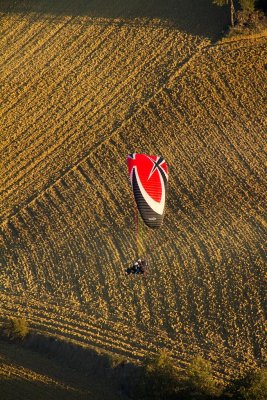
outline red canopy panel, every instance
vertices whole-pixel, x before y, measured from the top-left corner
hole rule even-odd
[[[133,153],[133,154],[128,155],[127,160],[129,175],[136,203],[141,216],[145,223],[151,228],[159,228],[163,222],[165,206],[168,178],[168,168],[166,162],[163,157],[150,155]]]

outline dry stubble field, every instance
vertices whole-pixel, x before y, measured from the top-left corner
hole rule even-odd
[[[1,175],[2,257],[0,283],[1,315],[24,315],[37,330],[88,346],[92,346],[139,360],[148,350],[155,351],[162,347],[168,348],[182,367],[193,355],[201,354],[213,361],[216,371],[226,377],[243,368],[263,362],[266,350],[264,331],[264,284],[266,225],[265,211],[264,136],[266,129],[266,60],[266,36],[212,45],[208,39],[181,31],[165,21],[141,18],[130,20],[40,13],[1,14],[1,81],[3,104],[1,108]],[[126,279],[122,271],[136,255],[132,197],[125,162],[126,155],[132,151],[163,154],[170,166],[170,187],[164,227],[149,239],[151,265],[148,279]]]

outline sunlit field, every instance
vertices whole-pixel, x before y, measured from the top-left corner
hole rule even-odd
[[[249,366],[261,364],[266,355],[264,328],[264,274],[266,259],[264,244],[266,240],[266,176],[264,171],[266,120],[266,36],[213,43],[208,36],[187,32],[166,19],[141,17],[125,19],[119,16],[113,18],[63,13],[35,12],[1,13],[1,24],[1,175],[2,259],[0,281],[0,316],[25,316],[34,329],[66,340],[123,355],[133,360],[141,360],[148,350],[154,352],[163,347],[168,349],[181,368],[195,355],[200,354],[212,361],[217,374],[226,377]],[[157,231],[145,231],[137,247],[134,217],[134,203],[127,172],[126,155],[135,151],[163,155],[169,165],[170,175],[166,214],[163,226]],[[135,258],[146,253],[149,261],[148,278],[125,277],[124,270]]]

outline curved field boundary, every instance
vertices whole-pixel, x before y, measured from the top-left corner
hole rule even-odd
[[[206,43],[201,43],[199,47],[195,53],[188,59],[183,63],[182,67],[177,70],[169,79],[166,83],[159,88],[153,95],[153,96],[146,100],[140,108],[127,119],[126,119],[119,126],[112,130],[110,134],[102,139],[92,146],[92,148],[81,158],[74,164],[63,174],[56,180],[51,184],[45,188],[42,192],[27,202],[15,212],[11,214],[1,222],[4,224],[13,216],[17,215],[21,210],[28,206],[35,201],[55,185],[59,183],[64,177],[76,169],[84,161],[104,144],[110,140],[123,129],[125,125],[132,121],[137,115],[141,113],[143,109],[145,109],[150,102],[155,97],[160,93],[176,79],[182,75],[193,61],[201,54],[202,50],[206,47]]]
[[[167,82],[160,86],[160,87],[153,95],[153,96],[146,100],[138,110],[132,114],[129,118],[124,120],[120,125],[116,126],[116,128],[112,130],[110,134],[105,137],[101,140],[96,142],[88,152],[70,167],[57,179],[52,183],[45,187],[43,191],[33,197],[27,202],[23,206],[19,207],[16,211],[12,213],[2,221],[2,224],[5,224],[11,217],[16,215],[23,209],[28,206],[35,201],[55,185],[59,183],[64,177],[79,167],[82,162],[84,161],[104,144],[106,143],[119,133],[127,124],[136,118],[136,116],[141,114],[144,109],[146,109],[147,105],[162,92],[167,88],[172,85],[172,83],[183,76],[192,63],[205,52],[208,52],[210,48],[216,48],[222,46],[231,45],[237,43],[244,42],[245,45],[252,40],[255,41],[260,41],[266,38],[266,34],[253,37],[238,38],[238,39],[225,42],[220,42],[217,44],[208,44],[208,45],[204,42],[201,43],[195,53],[186,60],[184,61],[182,66],[173,73],[169,78]]]
[[[4,218],[17,206],[19,207],[63,175],[96,145],[115,131],[152,97],[166,81],[178,64],[195,51],[201,39],[177,32],[164,26],[158,30],[148,25],[140,28],[113,24],[95,25],[86,23],[86,17],[79,20],[58,20],[52,28],[56,35],[38,30],[39,22],[29,27],[34,37],[34,42],[28,42],[27,30],[17,33],[23,36],[22,42],[13,45],[13,56],[6,72],[11,74],[10,79],[3,81],[3,90],[6,107],[1,108],[3,113],[12,108],[3,118],[3,146],[2,159],[4,160],[3,189],[5,209]],[[22,188],[22,194],[19,198],[13,189],[16,185]],[[20,60],[18,56],[21,45],[24,45]],[[7,50],[12,52],[12,41]]]

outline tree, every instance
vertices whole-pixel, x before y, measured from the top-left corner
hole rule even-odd
[[[261,370],[252,372],[247,376],[248,388],[241,389],[241,393],[242,393],[245,400],[262,400],[266,399],[267,391],[267,369],[263,369]]]
[[[149,399],[160,400],[164,400],[168,399],[175,394],[177,388],[178,382],[178,378],[176,369],[172,361],[167,352],[161,350],[158,354],[147,357],[144,361],[145,373],[142,391],[145,399]]]
[[[266,30],[267,24],[267,19],[264,14],[259,8],[259,4],[254,0],[241,0],[237,1],[231,0],[212,0],[213,3],[220,6],[230,5],[231,19],[231,28],[228,36],[235,36],[245,34],[249,34],[258,33]],[[235,6],[238,2],[238,11],[235,10]]]
[[[5,335],[5,336],[12,340],[20,339],[21,340],[25,338],[28,335],[29,331],[28,324],[25,318],[11,318],[4,324],[3,331]]]
[[[243,12],[250,13],[252,13],[255,9],[255,0],[239,0],[240,5]]]
[[[231,24],[231,26],[234,26],[235,20],[235,11],[234,4],[233,0],[213,0],[213,3],[220,6],[229,5],[230,7]]]
[[[228,386],[225,391],[226,398],[229,398],[237,400],[265,400],[267,391],[267,369],[263,368],[258,370],[250,371],[243,377],[238,379],[233,380]]]
[[[196,356],[191,362],[186,371],[188,388],[191,395],[193,399],[195,395],[197,398],[214,398],[212,397],[217,396],[221,393],[221,389],[217,382],[213,377],[211,364],[200,356]]]

